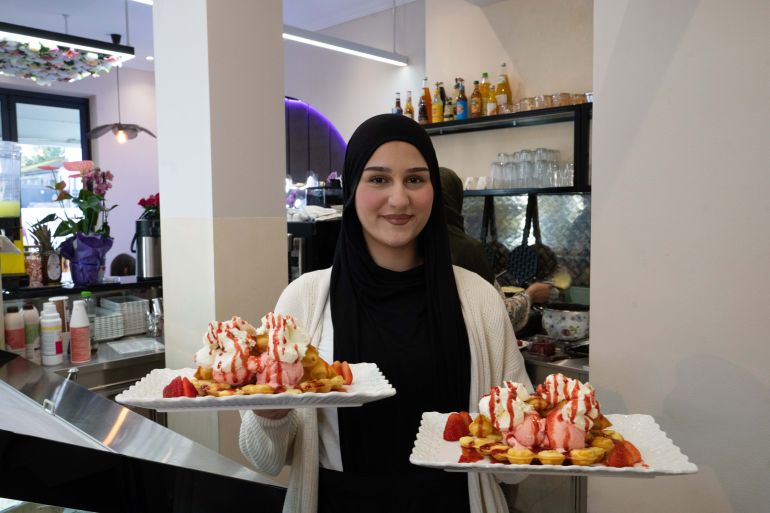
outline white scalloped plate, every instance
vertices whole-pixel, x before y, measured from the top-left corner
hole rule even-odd
[[[415,444],[409,462],[418,465],[452,471],[506,473],[600,476],[650,477],[662,475],[675,475],[696,473],[698,469],[665,434],[652,416],[640,414],[627,415],[613,414],[605,415],[613,424],[612,429],[620,433],[638,448],[647,467],[641,466],[618,468],[609,467],[598,464],[589,466],[569,465],[565,466],[549,465],[494,464],[487,459],[474,463],[458,463],[461,452],[459,442],[448,442],[443,439],[443,432],[448,414],[433,412],[424,412]]]
[[[127,390],[114,398],[119,403],[160,411],[225,410],[292,408],[354,407],[395,395],[396,390],[385,378],[376,365],[371,363],[349,364],[353,375],[353,384],[346,386],[347,392],[288,394],[290,393],[242,395],[223,397],[210,396],[191,398],[184,397],[162,398],[163,388],[176,376],[180,375],[190,377],[194,375],[195,369],[155,369]]]

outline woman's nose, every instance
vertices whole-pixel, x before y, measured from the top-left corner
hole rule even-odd
[[[389,203],[392,207],[401,208],[408,206],[409,202],[409,197],[406,189],[403,184],[396,183],[391,190],[391,194],[389,196]]]

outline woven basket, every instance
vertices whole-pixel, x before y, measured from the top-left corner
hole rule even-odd
[[[123,316],[124,335],[144,334],[147,330],[147,313],[149,310],[149,301],[135,296],[113,296],[115,297],[101,298],[101,304],[102,308],[116,312],[120,312]]]
[[[94,322],[93,336],[95,341],[99,342],[108,340],[112,340],[120,338],[124,336],[123,314],[119,312],[97,307]]]

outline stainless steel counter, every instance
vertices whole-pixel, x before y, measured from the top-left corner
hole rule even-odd
[[[116,502],[117,497],[131,496],[135,500],[152,500],[185,502],[205,489],[216,490],[220,484],[206,486],[206,481],[242,481],[225,485],[244,493],[264,495],[272,505],[280,506],[284,492],[258,483],[259,477],[255,472],[141,416],[77,384],[11,353],[0,351],[0,404],[13,409],[19,415],[4,415],[0,428],[0,475],[8,476],[0,486],[0,496],[70,506],[69,489],[40,485],[25,492],[25,480],[35,479],[36,473],[27,467],[40,464],[27,454],[31,451],[46,454],[46,476],[52,471],[59,482],[72,479],[72,488],[82,496],[85,482],[95,483],[104,477],[99,469],[108,467],[114,478],[126,473],[125,483],[116,478],[109,490],[89,490],[98,505],[93,511],[194,511],[211,511],[214,506],[203,500],[197,508],[170,509],[157,505],[151,508],[121,505]],[[143,488],[150,477],[161,480],[155,486],[170,483],[178,489],[156,492]],[[92,366],[97,369],[110,362],[97,362]],[[62,498],[58,503],[53,501],[55,493],[60,493]],[[233,500],[231,506],[243,505],[239,500]],[[228,493],[217,495],[221,499],[227,500]],[[62,474],[60,467],[74,471]],[[76,443],[79,436],[83,443]]]
[[[92,361],[82,364],[72,364],[67,361],[59,366],[45,367],[63,377],[67,376],[69,369],[78,368],[77,382],[83,386],[95,392],[106,393],[129,386],[155,368],[161,368],[165,366],[165,349],[161,338],[152,338],[151,337],[130,337],[114,341],[100,343],[98,351],[92,355]]]

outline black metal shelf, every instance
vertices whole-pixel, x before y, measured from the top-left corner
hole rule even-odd
[[[591,194],[591,186],[578,186],[574,187],[537,188],[492,189],[476,190],[464,190],[464,197],[482,197],[503,196],[524,195],[535,194],[539,195],[554,194]]]
[[[429,135],[434,136],[485,130],[541,125],[574,121],[582,112],[587,111],[589,116],[592,109],[592,103],[551,108],[508,114],[443,122],[424,125],[424,128]]]
[[[109,282],[93,284],[85,286],[76,286],[72,283],[68,283],[56,286],[32,287],[26,287],[14,290],[3,290],[3,301],[23,299],[45,298],[58,295],[69,295],[78,294],[83,291],[90,291],[94,293],[138,289],[144,289],[152,287],[162,287],[162,277],[139,280],[134,276],[128,277],[120,277],[120,282]]]

